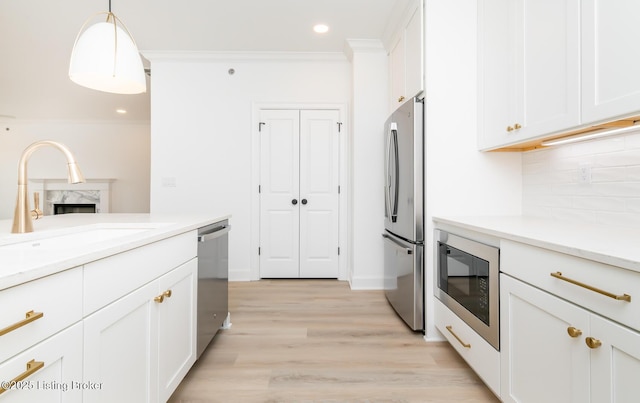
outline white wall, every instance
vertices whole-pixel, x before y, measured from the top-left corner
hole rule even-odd
[[[185,54],[177,55],[144,53],[152,61],[151,174],[151,212],[197,211],[232,215],[230,241],[229,275],[231,280],[252,280],[251,265],[257,255],[257,248],[252,249],[252,235],[258,228],[252,226],[252,215],[257,206],[251,187],[253,167],[252,132],[257,129],[252,114],[255,103],[334,103],[347,104],[350,96],[350,67],[344,55],[246,54]],[[175,187],[163,186],[163,181],[175,181]],[[228,73],[230,68],[236,69],[234,75]]]
[[[426,116],[426,170],[425,174],[426,190],[426,209],[425,220],[427,240],[425,264],[426,338],[441,338],[434,326],[433,317],[434,244],[432,216],[520,214],[521,210],[521,153],[482,153],[477,151],[476,141],[477,129],[477,51],[476,47],[477,9],[475,0],[425,0],[426,53],[425,58]]]
[[[628,135],[602,139],[528,152],[523,154],[523,214],[577,222],[586,222],[625,227],[637,227],[640,223],[640,132]],[[587,171],[585,179],[581,179],[581,167]],[[590,169],[590,180],[588,173]]]
[[[352,106],[351,181],[351,202],[352,236],[350,285],[354,289],[382,289],[384,285],[384,247],[381,235],[385,229],[383,216],[384,206],[383,194],[384,180],[383,156],[384,152],[384,123],[388,114],[388,57],[381,42],[376,40],[353,40],[348,42],[353,76]]]
[[[34,142],[45,139],[59,141],[70,148],[86,178],[111,178],[117,180],[112,184],[111,199],[111,212],[122,213],[143,213],[149,211],[149,201],[150,127],[148,122],[131,123],[51,121],[23,121],[17,120],[3,123],[0,127],[0,195],[0,219],[12,219],[15,206],[17,183],[17,170],[20,157],[24,149]],[[28,178],[67,178],[66,159],[58,150],[49,147],[35,151],[28,163]]]

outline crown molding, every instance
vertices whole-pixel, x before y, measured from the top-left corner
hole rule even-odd
[[[243,51],[233,52],[201,51],[164,51],[142,50],[140,53],[147,59],[151,61],[182,61],[199,62],[232,61],[335,61],[346,61],[346,57],[343,53],[337,52],[247,52]]]

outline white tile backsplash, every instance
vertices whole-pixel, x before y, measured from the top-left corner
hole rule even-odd
[[[522,163],[523,183],[523,214],[577,222],[589,222],[636,228],[640,223],[640,132],[624,136],[590,141],[523,153]],[[581,180],[581,167],[590,170],[590,177],[587,181]]]

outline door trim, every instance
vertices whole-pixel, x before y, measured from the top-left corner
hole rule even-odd
[[[347,264],[350,254],[348,235],[350,184],[348,178],[350,163],[349,152],[350,136],[347,103],[302,103],[270,102],[252,102],[251,153],[251,192],[250,243],[250,278],[244,279],[245,281],[260,280],[258,248],[260,239],[260,201],[258,188],[260,184],[260,142],[259,131],[260,111],[264,109],[303,110],[339,110],[339,119],[342,123],[341,128],[339,146],[339,178],[340,186],[339,209],[339,243],[340,253],[338,257],[339,271],[338,280],[348,280],[348,273]]]

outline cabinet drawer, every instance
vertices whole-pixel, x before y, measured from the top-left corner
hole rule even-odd
[[[84,316],[89,314],[168,272],[174,268],[197,256],[197,231],[192,231],[169,238],[87,264],[84,270]]]
[[[435,310],[435,325],[455,349],[493,392],[498,396],[500,392],[500,353],[443,304],[438,300],[434,298]],[[466,343],[469,347],[462,346],[462,343]],[[457,335],[461,340],[456,339]],[[450,326],[451,330],[446,328]]]
[[[640,273],[569,255],[511,241],[503,240],[501,244],[501,271],[576,304],[634,329],[640,330]],[[630,295],[630,301],[614,298]],[[551,276],[561,272],[561,278]],[[576,284],[569,281],[580,282]],[[602,292],[610,294],[605,296]]]
[[[82,389],[101,388],[100,380],[83,380],[82,367],[82,324],[78,323],[27,350],[0,365],[0,378],[6,390],[0,396],[0,402],[54,402],[77,403],[82,402]],[[26,372],[30,368],[30,373],[21,381],[14,383],[10,381]],[[28,368],[27,365],[31,360],[35,361]]]
[[[2,311],[0,318],[0,333],[4,333],[0,338],[0,362],[1,362],[82,319],[82,267],[76,268],[0,291],[0,304]],[[32,320],[27,320],[27,314],[33,310]]]

